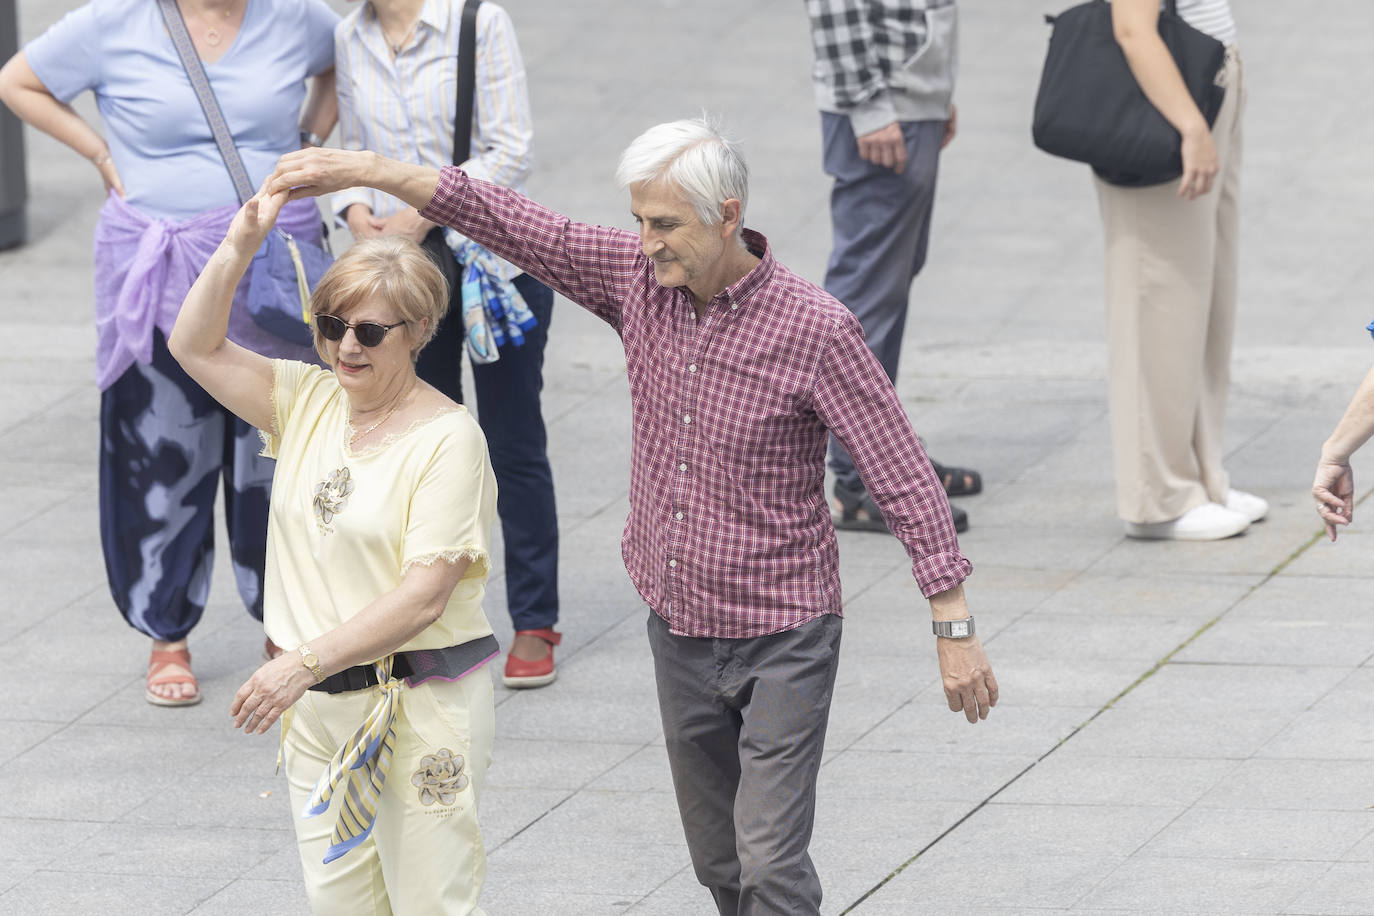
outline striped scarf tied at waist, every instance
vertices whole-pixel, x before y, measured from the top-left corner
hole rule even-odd
[[[394,656],[388,656],[376,665],[381,697],[356,732],[343,743],[323,772],[302,813],[307,818],[323,814],[329,807],[332,799],[346,778],[347,790],[339,810],[330,845],[323,860],[327,864],[341,857],[362,843],[371,833],[395,747],[395,729],[400,690],[403,682],[394,678],[392,671]]]
[[[506,264],[489,250],[450,228],[445,228],[445,239],[462,269],[461,301],[468,351],[474,363],[485,364],[499,360],[498,348],[508,343],[518,347],[525,343],[524,333],[537,326],[537,320],[514,285]]]

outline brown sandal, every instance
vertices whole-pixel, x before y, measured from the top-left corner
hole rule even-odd
[[[187,648],[173,650],[153,650],[151,653],[145,688],[145,698],[150,704],[169,707],[197,705],[203,699],[198,688],[198,683],[190,667],[190,654]],[[189,697],[173,698],[165,697],[153,691],[152,687],[176,683],[174,684],[190,684],[196,691]]]

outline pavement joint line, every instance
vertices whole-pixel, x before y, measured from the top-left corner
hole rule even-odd
[[[683,874],[691,870],[691,864],[683,866],[671,875],[662,881],[639,899],[632,902],[625,908],[625,912],[631,912],[649,900],[657,891],[666,886]]]
[[[1221,612],[1201,626],[1129,685],[1022,770],[1008,780],[840,912],[840,916],[846,916],[977,813],[1117,703],[1171,662],[1175,656],[1214,626],[1234,608],[1273,579],[1324,536],[1325,530],[1321,529],[1296,548],[1261,579]],[[1354,503],[1360,506],[1374,491],[1372,487]],[[901,706],[907,706],[913,700],[909,700]]]

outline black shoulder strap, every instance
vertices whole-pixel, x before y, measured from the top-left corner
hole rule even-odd
[[[475,110],[476,28],[476,19],[481,0],[466,0],[462,13],[457,61],[457,96],[454,129],[453,161],[457,166],[470,157],[472,124]]]

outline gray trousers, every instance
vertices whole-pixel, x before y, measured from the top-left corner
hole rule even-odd
[[[863,328],[869,348],[895,383],[912,282],[925,263],[935,193],[940,145],[946,125],[943,121],[900,122],[907,148],[907,164],[901,175],[862,159],[848,117],[822,111],[823,161],[825,172],[835,180],[831,193],[832,247],[824,288],[853,312]],[[848,451],[832,436],[829,449],[829,468],[840,482],[853,489],[861,483]]]
[[[712,893],[721,916],[803,916],[820,913],[821,885],[807,850],[814,825],[815,789],[836,673],[842,621],[830,613],[790,631],[750,639],[713,639],[672,635],[665,620],[650,612],[648,626],[665,739],[679,810],[697,879]]]

